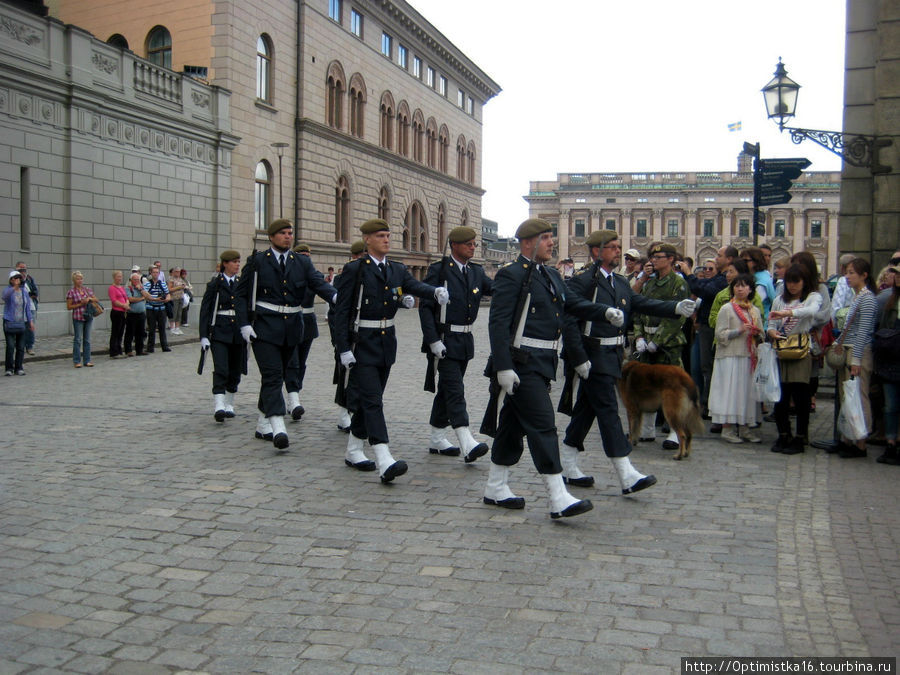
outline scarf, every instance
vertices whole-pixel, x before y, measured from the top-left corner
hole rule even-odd
[[[754,325],[752,319],[748,316],[749,312],[749,303],[742,303],[732,300],[731,305],[736,315],[743,324],[748,326],[752,329]],[[757,354],[753,332],[751,331],[746,332],[746,340],[748,352],[751,360],[751,372],[755,371],[757,364]],[[748,310],[747,315],[743,310]]]

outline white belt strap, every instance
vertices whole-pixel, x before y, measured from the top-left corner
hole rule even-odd
[[[615,337],[602,337],[590,338],[591,343],[603,346],[617,346],[624,345],[624,336],[619,336]]]
[[[234,309],[230,309],[228,310],[219,310],[217,313],[218,316],[235,316],[236,314]]]
[[[257,301],[256,306],[275,312],[283,314],[293,314],[301,312],[302,308],[299,306],[293,306],[275,305],[267,302]]]
[[[379,320],[359,320],[358,324],[359,328],[367,328],[376,329],[380,328],[382,329],[394,326],[394,319],[383,319]]]
[[[464,325],[450,324],[449,327],[450,332],[459,333],[471,333],[472,329],[472,325]]]
[[[559,340],[542,340],[523,336],[521,339],[520,345],[539,349],[548,349],[557,350],[559,346]]]
[[[315,312],[315,308],[313,307],[303,307],[302,310],[302,314],[314,314]]]
[[[648,327],[644,327],[644,332],[648,334],[654,334],[659,331],[660,327],[658,326],[652,326]]]

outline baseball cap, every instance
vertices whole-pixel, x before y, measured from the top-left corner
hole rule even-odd
[[[15,277],[23,277],[22,273],[18,270],[11,270],[9,273],[8,278],[11,279]]]
[[[137,265],[133,265],[131,269],[131,272],[140,272],[141,268]]]
[[[636,249],[632,248],[624,252],[624,257],[629,258],[636,260],[640,259],[640,253]]]

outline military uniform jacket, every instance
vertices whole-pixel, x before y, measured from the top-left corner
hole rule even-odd
[[[634,319],[635,339],[642,337],[648,342],[654,342],[659,348],[672,349],[685,344],[687,340],[682,330],[684,318],[662,318],[646,315],[639,315]],[[642,289],[642,294],[645,298],[677,302],[690,297],[690,290],[684,278],[676,272],[672,271],[663,278],[650,278]]]
[[[493,283],[493,295],[489,316],[489,332],[493,365],[495,371],[514,369],[521,371],[525,369],[534,371],[549,379],[555,379],[558,360],[558,350],[534,348],[525,346],[521,348],[528,356],[527,363],[514,363],[511,347],[519,319],[518,298],[531,262],[521,254],[517,260],[499,270]],[[545,278],[536,268],[530,277],[529,288],[531,295],[523,336],[539,340],[556,341],[565,330],[569,345],[577,343],[577,317],[596,321],[602,319],[608,306],[593,303],[575,295],[569,294],[561,277],[555,269],[543,266],[547,273]]]
[[[316,315],[314,311],[310,312],[308,310],[314,309],[316,292],[308,287],[301,303],[303,310],[303,331],[304,329],[303,341],[311,341],[318,337],[319,334]]]
[[[261,307],[259,303],[264,302],[277,307],[299,308],[307,290],[310,289],[324,299],[330,302],[336,291],[332,285],[326,282],[322,273],[316,270],[308,256],[300,255],[290,251],[286,253],[285,272],[283,277],[277,258],[270,248],[250,256],[242,271],[235,295],[235,306],[239,326],[250,325],[249,313],[251,309],[254,275],[257,274],[256,310],[253,328],[259,340],[279,345],[295,345],[303,339],[303,315],[299,310],[293,313],[273,310]]]
[[[238,277],[235,278],[235,289],[230,288],[224,274],[220,273],[212,277],[207,284],[201,303],[199,318],[199,336],[214,341],[234,344],[243,342],[234,310],[235,293],[238,283]],[[211,325],[215,307],[216,322]],[[231,315],[223,315],[222,311],[229,311]]]
[[[441,267],[451,299],[447,306],[446,317],[446,330],[441,333],[439,329],[440,313],[440,306],[432,296],[421,301],[419,309],[419,315],[426,350],[430,353],[429,345],[441,339],[446,347],[447,358],[466,361],[474,358],[474,338],[470,332],[454,332],[449,326],[469,326],[476,321],[482,296],[492,294],[493,283],[480,265],[469,262],[465,281],[459,266],[448,256],[431,265],[423,282],[435,286],[441,286]]]
[[[623,345],[600,345],[593,338],[612,338],[623,337],[633,313],[647,314],[660,317],[676,317],[675,303],[653,299],[634,293],[626,277],[619,274],[613,274],[613,287],[611,288],[598,264],[594,263],[569,280],[567,284],[570,294],[589,300],[593,299],[596,285],[596,302],[603,306],[617,308],[625,313],[625,324],[621,327],[616,327],[604,320],[591,322],[589,336],[585,335],[586,321],[580,321],[578,327],[578,337],[574,345],[565,344],[566,354],[573,359],[572,365],[584,363],[590,359],[592,371],[621,378],[621,363],[624,357]],[[564,335],[567,342],[570,334]],[[598,273],[595,282],[595,269]]]
[[[376,264],[367,254],[346,264],[337,280],[338,286],[338,297],[334,314],[334,335],[337,354],[351,350],[352,317],[355,312],[359,297],[356,288],[357,271],[360,271],[360,287],[364,291],[358,319],[365,321],[378,321],[393,320],[399,306],[398,299],[406,292],[421,298],[433,297],[436,288],[415,279],[402,263],[386,260],[386,278],[382,276]],[[354,353],[358,364],[382,367],[390,366],[395,362],[397,345],[395,329],[392,325],[375,328],[360,328],[357,344]]]

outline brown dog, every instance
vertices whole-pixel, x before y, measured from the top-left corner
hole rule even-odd
[[[661,406],[668,425],[678,434],[679,448],[673,458],[679,460],[690,456],[692,436],[704,429],[699,406],[699,399],[696,385],[683,368],[675,366],[642,364],[636,361],[628,361],[623,365],[621,378],[617,384],[629,418],[630,440],[635,446],[640,433],[641,413],[656,412]]]

